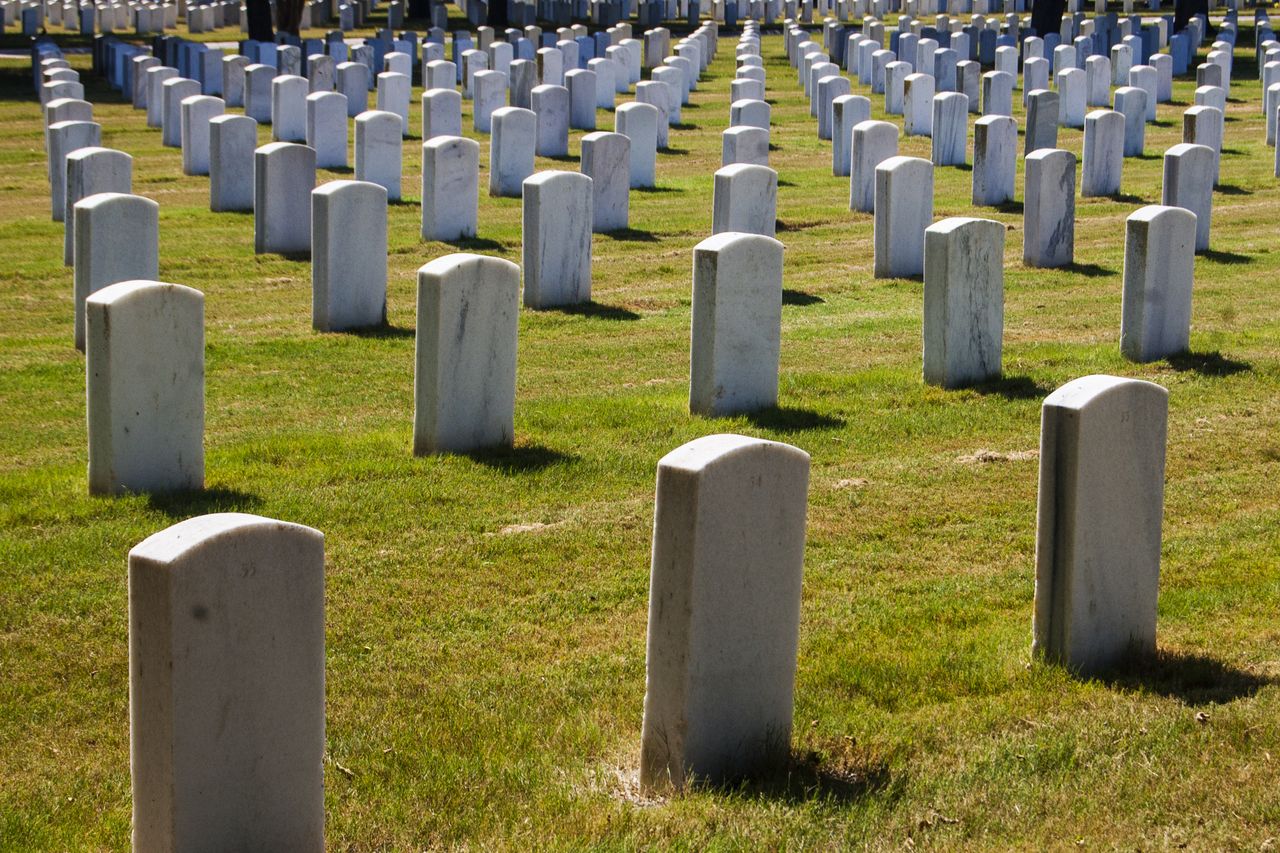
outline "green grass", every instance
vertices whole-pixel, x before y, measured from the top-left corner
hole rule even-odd
[[[410,454],[415,270],[457,247],[419,241],[419,139],[405,141],[405,204],[390,207],[389,330],[372,336],[311,331],[308,263],[253,254],[250,216],[208,213],[208,180],[181,176],[179,155],[98,80],[87,80],[105,144],[133,154],[135,190],[161,203],[161,278],[203,290],[207,317],[207,489],[203,494],[109,499],[87,496],[83,359],[72,347],[71,270],[61,266],[62,224],[50,222],[39,116],[25,62],[0,62],[0,743],[0,848],[123,849],[129,840],[126,552],[146,536],[192,514],[238,509],[315,526],[327,537],[327,838],[333,849],[514,848],[838,849],[846,846],[1248,848],[1272,843],[1280,817],[1280,204],[1246,26],[1239,43],[1211,252],[1197,258],[1191,356],[1139,366],[1118,356],[1124,216],[1160,198],[1161,152],[1177,141],[1195,83],[1183,78],[1147,133],[1147,157],[1124,161],[1123,199],[1079,200],[1075,270],[1028,270],[1021,265],[1021,213],[971,207],[968,169],[937,169],[935,216],[984,215],[1007,223],[1004,380],[978,390],[944,391],[921,384],[921,283],[872,279],[871,216],[847,211],[847,180],[836,179],[776,34],[765,39],[785,262],[781,410],[750,418],[705,419],[687,414],[691,249],[710,232],[712,180],[727,119],[734,37],[728,35],[659,163],[659,190],[631,194],[632,234],[594,237],[594,311],[521,313],[515,450],[502,454],[416,458]],[[655,462],[675,446],[711,432],[738,432],[791,442],[813,455],[791,775],[654,803],[636,792]],[[1029,659],[1037,461],[965,461],[981,449],[1012,455],[1038,447],[1040,399],[1058,385],[1095,371],[1154,380],[1171,390],[1158,667],[1088,682]],[[520,200],[481,198],[480,251],[520,261]],[[1063,129],[1059,144],[1080,154],[1081,131]],[[927,156],[928,140],[911,138],[901,152]]]

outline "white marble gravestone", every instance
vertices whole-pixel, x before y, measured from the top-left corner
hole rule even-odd
[[[389,201],[399,201],[402,196],[401,188],[402,176],[402,118],[393,112],[371,110],[358,115],[355,120],[355,156],[354,175],[356,180],[378,184],[386,190]]]
[[[520,271],[514,263],[498,258],[459,253],[437,258],[418,271],[417,321],[414,394],[414,454],[421,455],[445,452],[466,452],[493,447],[510,447],[513,442]]]
[[[88,196],[76,202],[70,215],[75,221],[73,258],[74,346],[81,351],[85,348],[84,304],[90,295],[112,284],[133,279],[152,280],[158,278],[158,204],[150,199],[130,194],[106,192]]]
[[[88,440],[88,479],[90,494],[200,490],[204,483],[204,295],[192,288],[146,280],[125,280],[89,294],[84,301]]]
[[[926,159],[895,155],[883,161],[875,169],[874,225],[873,232],[874,256],[874,274],[876,278],[907,277],[922,274],[924,265],[924,233],[932,219],[933,197],[933,165]]]
[[[568,155],[568,141],[570,109],[570,98],[568,88],[544,84],[534,87],[531,93],[532,108],[537,118],[536,155],[548,157],[562,157]]]
[[[317,168],[326,169],[346,169],[348,165],[348,121],[346,96],[330,90],[310,93],[305,100],[307,113],[306,144],[316,150]]]
[[[257,146],[257,122],[245,115],[224,114],[209,121],[210,147],[210,209],[215,212],[226,211],[248,211],[254,208],[254,153]]]
[[[974,127],[974,163],[972,175],[972,204],[979,206],[993,206],[1012,201],[1014,197],[1017,151],[1017,125],[1013,117],[1002,115],[988,115],[976,120]]]
[[[132,192],[132,170],[133,158],[124,152],[95,146],[76,150],[66,156],[66,190],[65,209],[71,212],[80,200],[99,193],[115,193],[128,194]],[[64,265],[72,266],[74,262],[75,215],[64,218]]]
[[[289,142],[274,142],[257,148],[254,153],[254,223],[255,253],[305,254],[311,250],[311,194],[316,181],[315,150],[307,146]]]
[[[1148,362],[1187,351],[1189,345],[1197,216],[1184,208],[1159,205],[1148,205],[1131,214],[1126,222],[1120,349],[1123,355],[1133,361]]]
[[[1074,257],[1074,236],[1076,157],[1071,152],[1059,149],[1038,149],[1025,157],[1024,238],[1023,263],[1032,267],[1058,267],[1072,264]]]
[[[524,306],[539,309],[586,303],[591,301],[591,279],[593,204],[592,179],[584,174],[562,171],[543,171],[535,174],[524,181],[522,212],[523,242]]]
[[[1113,110],[1094,110],[1086,115],[1081,170],[1081,197],[1114,196],[1120,191],[1124,151],[1125,119],[1123,115]]]
[[[593,231],[603,233],[627,228],[629,223],[630,165],[630,139],[621,133],[593,132],[583,136],[581,143],[581,172],[592,179],[593,197]]]
[[[490,143],[489,195],[500,197],[520,197],[523,181],[535,172],[536,114],[530,110],[516,107],[501,107],[492,114],[492,127]]]
[[[923,350],[923,374],[926,384],[954,388],[983,382],[1000,377],[1003,333],[1003,260],[1005,225],[992,220],[954,216],[931,225],[925,231]]]
[[[432,138],[423,144],[421,235],[423,240],[454,241],[475,237],[478,232],[479,179],[479,144],[470,138],[445,136]]]
[[[799,626],[809,466],[808,454],[788,445],[735,435],[714,435],[697,439],[667,454],[658,465],[651,576],[640,782],[647,790],[682,789],[691,776],[717,783],[785,763],[789,755]]]
[[[208,175],[210,168],[210,121],[225,112],[225,102],[220,98],[203,95],[196,95],[185,99],[180,103],[180,139],[182,158],[183,173],[187,175]]]
[[[615,113],[616,131],[628,137],[630,141],[630,184],[632,188],[653,188],[656,183],[656,158],[659,124],[661,117],[659,110],[651,104],[629,102],[619,106]]]
[[[1163,162],[1162,204],[1184,208],[1196,215],[1196,251],[1200,252],[1209,249],[1214,176],[1215,152],[1207,146],[1187,143],[1180,143],[1165,151]]]
[[[312,326],[324,332],[384,325],[386,318],[387,263],[387,190],[379,184],[358,180],[339,180],[326,183],[312,192]]]
[[[134,850],[249,849],[320,853],[324,850],[325,660],[323,535],[314,529],[251,515],[231,513],[192,517],[146,539],[129,553],[130,724]]]
[[[1045,398],[1042,411],[1038,494],[1033,654],[1084,674],[1099,673],[1121,662],[1129,654],[1155,652],[1168,400],[1167,390],[1150,382],[1093,374],[1068,383]]]
[[[777,172],[766,166],[743,164],[734,164],[717,170],[714,177],[712,220],[712,233],[733,232],[754,233],[774,237],[776,227]]]
[[[51,213],[53,221],[61,222],[70,212],[66,210],[66,157],[75,150],[101,146],[101,126],[95,122],[70,120],[53,123],[48,127],[48,174],[50,182]]]
[[[874,211],[875,197],[875,170],[880,163],[898,154],[898,129],[894,123],[882,121],[868,120],[855,125],[851,139],[850,180],[850,209],[869,213]]]

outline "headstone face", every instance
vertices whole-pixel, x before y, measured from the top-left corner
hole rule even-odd
[[[163,124],[163,93],[161,87],[164,81],[178,77],[177,69],[166,66],[156,66],[147,69],[145,73],[147,88],[147,126],[153,128],[161,128]]]
[[[596,89],[596,107],[602,109],[613,109],[615,103],[616,87],[613,61],[602,58],[594,58],[588,61],[588,70],[595,75]]]
[[[425,90],[421,98],[422,110],[422,137],[424,141],[443,136],[462,136],[462,95],[454,89],[432,89]]]
[[[984,115],[1012,116],[1012,95],[1015,78],[1006,72],[992,71],[982,75],[982,111]]]
[[[640,783],[648,789],[683,788],[691,775],[718,783],[785,763],[789,754],[798,641],[809,465],[809,455],[788,445],[734,435],[711,435],[691,442],[666,455],[658,465],[651,579]]]
[[[1060,99],[1058,93],[1046,90],[1038,90],[1027,93],[1026,102],[1026,130],[1024,144],[1024,157],[1039,149],[1053,149],[1057,147],[1057,136]]]
[[[423,156],[422,177],[422,239],[448,242],[475,237],[478,231],[478,194],[479,144],[467,138],[443,136],[428,140],[422,147]]]
[[[1086,115],[1081,176],[1081,195],[1085,197],[1106,196],[1117,194],[1120,190],[1123,159],[1125,120],[1121,113],[1111,110],[1095,110]]]
[[[537,118],[536,154],[540,156],[553,157],[560,157],[568,155],[568,136],[570,120],[570,97],[568,89],[564,87],[543,84],[535,87],[531,94],[532,108]]]
[[[581,160],[581,172],[592,179],[593,201],[593,231],[603,233],[627,228],[629,223],[630,161],[630,139],[621,133],[593,132],[582,137]],[[753,128],[747,130],[759,131]]]
[[[582,69],[573,69],[565,73],[565,81],[569,96],[569,123],[572,128],[588,130],[594,130],[596,125],[596,78],[593,72]]]
[[[1214,173],[1215,152],[1207,146],[1181,143],[1173,146],[1165,152],[1163,160],[1163,187],[1162,204],[1186,209],[1196,216],[1196,235],[1195,248],[1198,253],[1210,247],[1210,230]]]
[[[820,139],[831,139],[833,132],[833,103],[836,98],[851,95],[851,88],[848,79],[837,74],[833,74],[824,77],[818,81],[816,99],[818,116],[818,135]]]
[[[244,114],[252,118],[259,124],[271,124],[273,116],[273,81],[276,75],[275,68],[261,64],[251,64],[245,67]]]
[[[255,253],[305,254],[311,250],[311,194],[316,178],[316,155],[314,149],[296,143],[274,142],[257,148],[254,153],[254,169]]]
[[[735,232],[759,234],[771,237],[775,236],[776,220],[777,172],[766,166],[743,164],[734,164],[717,170],[714,177],[712,234]]]
[[[246,68],[250,64],[247,57],[240,55],[231,55],[222,57],[222,95],[228,107],[243,107],[245,102],[246,80]]]
[[[1002,204],[1014,200],[1017,150],[1017,124],[1012,117],[1001,115],[988,115],[977,120],[974,127],[974,166],[972,176],[972,201],[973,205],[992,206]]]
[[[210,209],[215,212],[252,210],[254,202],[254,153],[257,146],[257,122],[244,115],[220,115],[209,121],[210,170]]]
[[[414,454],[421,455],[444,452],[465,452],[492,447],[512,446],[514,438],[514,417],[520,277],[519,267],[503,259],[462,253],[443,256],[421,267],[418,274],[417,323],[415,369]]]
[[[955,92],[945,92],[935,96],[933,102],[931,159],[934,164],[939,166],[960,165],[967,163],[967,128],[968,100],[966,96]]]
[[[90,295],[112,284],[133,279],[155,280],[158,276],[158,204],[149,199],[124,193],[104,192],[85,197],[75,203],[71,213],[75,221],[73,258],[74,270],[74,344],[79,351],[85,348],[85,302]]]
[[[1187,351],[1189,343],[1196,230],[1196,215],[1183,208],[1149,204],[1132,214],[1126,219],[1126,231],[1121,330],[1121,353],[1136,362],[1148,362]]]
[[[112,193],[129,194],[132,190],[132,157],[124,152],[100,147],[87,147],[70,153],[66,158],[66,187],[65,210],[73,211],[76,203],[85,198],[100,193]],[[74,234],[75,216],[65,216],[64,227],[64,265],[72,266],[74,262]]]
[[[190,518],[142,541],[129,554],[130,719],[134,850],[237,849],[320,851],[324,849],[324,536],[314,529],[252,515],[229,513]]]
[[[1155,649],[1168,396],[1164,387],[1138,380],[1096,375],[1071,381],[1048,396],[1043,404],[1040,453],[1033,654],[1085,674],[1105,671],[1132,653],[1152,653]]]
[[[304,77],[289,75],[281,75],[272,79],[272,137],[273,141],[296,142],[306,142],[306,98],[309,92],[309,84]]]
[[[910,63],[899,61],[886,63],[885,70],[885,94],[884,108],[887,115],[903,115],[905,110],[905,79],[913,72]]]
[[[1220,167],[1220,157],[1223,140],[1224,117],[1222,111],[1210,106],[1193,106],[1183,113],[1183,142],[1205,145],[1215,151],[1214,178],[1216,184],[1218,180]]]
[[[635,188],[650,188],[656,185],[656,156],[658,140],[658,131],[661,118],[659,110],[651,104],[629,102],[619,106],[615,113],[615,125],[618,132],[627,136],[630,141],[630,187]]]
[[[509,68],[510,80],[510,106],[531,110],[532,100],[532,89],[538,84],[536,64],[532,61],[520,59],[513,61]]]
[[[849,175],[852,155],[852,139],[853,129],[857,124],[870,119],[870,102],[866,97],[851,95],[842,95],[832,100],[832,167],[834,176],[840,177]]]
[[[1076,157],[1071,152],[1058,149],[1038,149],[1025,157],[1024,242],[1023,262],[1029,267],[1058,267],[1072,264],[1074,256],[1074,238]]]
[[[956,217],[945,219],[928,227],[925,232],[923,347],[924,381],[928,384],[954,388],[987,381],[1000,376],[1003,328],[1003,259],[1005,227],[1002,223],[984,219]]]
[[[1086,72],[1077,68],[1069,68],[1059,72],[1056,79],[1059,96],[1059,124],[1064,127],[1078,128],[1083,126],[1087,100],[1086,83]]]
[[[535,172],[536,115],[530,110],[513,107],[504,107],[494,111],[492,115],[492,132],[490,146],[489,192],[490,196],[517,197],[521,195],[523,181]]]
[[[782,301],[783,246],[778,240],[761,235],[725,231],[702,241],[694,249],[690,395],[690,412],[715,417],[759,410],[777,405]]]
[[[1133,157],[1142,156],[1145,145],[1145,118],[1148,93],[1140,88],[1126,86],[1115,89],[1115,108],[1124,118],[1123,157]]]
[[[400,117],[402,122],[402,136],[409,136],[409,103],[411,95],[411,87],[410,78],[406,75],[394,72],[383,72],[377,76],[377,110],[394,113]]]
[[[336,78],[336,64],[333,58],[327,55],[317,54],[308,57],[307,66],[307,75],[310,94],[334,92]]]
[[[181,148],[181,105],[183,100],[200,94],[200,85],[197,81],[179,77],[175,77],[164,81],[161,87],[162,109],[162,144],[168,147]]]
[[[103,288],[85,298],[85,366],[89,436],[89,491],[93,494],[182,491],[204,487],[204,295],[190,287],[129,279]]]
[[[933,166],[929,161],[914,157],[894,156],[880,163],[875,170],[874,231],[874,275],[878,278],[908,277],[920,275],[924,268],[924,232],[932,220],[933,198]]]
[[[586,175],[562,171],[546,171],[535,174],[524,182],[522,214],[523,236],[524,306],[538,309],[585,303],[591,301],[591,226],[594,220],[592,180]]]
[[[1101,55],[1089,56],[1085,63],[1087,99],[1088,107],[1106,107],[1110,105],[1111,99],[1112,70],[1109,58]]]
[[[425,84],[425,89],[456,89],[457,81],[457,69],[455,63],[445,60],[433,60],[426,65],[427,74]]]
[[[916,73],[908,76],[905,81],[904,98],[904,134],[908,136],[917,135],[932,136],[932,104],[934,96],[934,79],[928,75]]]
[[[737,127],[728,129],[722,132],[722,165],[730,165],[740,163],[768,166],[769,154],[769,131],[753,127]]]
[[[849,209],[870,213],[875,210],[876,190],[876,167],[891,157],[896,157],[898,153],[898,127],[893,122],[868,120],[855,124],[850,142],[849,177]]]
[[[336,65],[337,83],[337,91],[348,98],[348,117],[353,118],[368,109],[368,96],[370,75],[368,67],[362,63],[352,62],[343,62]]]
[[[344,95],[331,91],[309,93],[305,100],[307,113],[306,144],[316,150],[317,167],[325,169],[345,169],[348,165],[348,130],[347,103]]]
[[[210,169],[209,124],[212,119],[223,114],[226,105],[222,99],[210,96],[196,95],[183,100],[180,106],[181,126],[180,136],[182,152],[183,173],[189,175],[208,175]]]
[[[730,127],[753,126],[768,130],[771,122],[771,107],[766,101],[754,100],[740,100],[732,103],[730,109]]]
[[[327,183],[312,192],[312,322],[315,329],[324,332],[384,325],[386,320],[387,256],[387,192],[383,186],[363,181],[338,180]]]
[[[1138,65],[1131,68],[1128,82],[1129,86],[1142,90],[1147,94],[1144,120],[1150,122],[1155,121],[1157,113],[1156,107],[1158,99],[1158,76],[1155,68],[1147,65]]]

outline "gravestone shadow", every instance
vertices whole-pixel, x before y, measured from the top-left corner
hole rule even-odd
[[[605,305],[594,301],[590,302],[551,307],[542,310],[570,315],[617,321],[635,321],[641,319],[641,315],[624,307]]]
[[[347,334],[355,337],[373,339],[392,339],[413,338],[416,334],[416,329],[388,324],[376,325],[340,330],[335,334]]]
[[[772,800],[794,805],[815,801],[851,804],[872,796],[888,792],[896,800],[904,788],[905,780],[891,773],[887,760],[882,758],[847,754],[833,758],[812,750],[804,751],[792,750],[787,759],[748,778],[717,784],[705,782],[695,783],[695,787],[710,791],[731,794],[751,800]]]
[[[995,210],[1002,213],[1015,214],[1022,214],[1025,212],[1024,207],[1024,202],[1011,200],[992,206]]]
[[[846,422],[843,418],[823,414],[810,409],[786,406],[775,406],[745,414],[746,419],[754,426],[783,433],[816,430],[838,429],[844,426]]]
[[[323,167],[317,170],[341,175],[350,175],[354,174],[354,168],[348,166],[344,167]],[[388,201],[393,204],[397,202],[394,201]]]
[[[682,193],[685,191],[676,187],[658,186],[652,187],[633,187],[630,191],[638,193],[654,194],[673,193]]]
[[[1252,365],[1247,362],[1233,359],[1222,355],[1220,351],[1202,352],[1189,351],[1171,356],[1166,361],[1177,372],[1193,372],[1206,376],[1227,376],[1252,370]]]
[[[1064,271],[1089,277],[1104,277],[1118,274],[1118,271],[1095,263],[1087,263],[1073,262],[1057,268]]]
[[[532,444],[505,448],[493,448],[468,452],[462,455],[483,466],[508,474],[518,474],[538,471],[552,466],[577,462],[578,456],[564,453],[539,444]]]
[[[441,241],[447,244],[463,250],[484,251],[502,251],[507,248],[502,242],[489,238],[471,237],[448,241]]]
[[[1010,400],[1041,399],[1051,393],[1053,389],[1047,386],[1042,385],[1028,376],[1022,375],[1005,375],[999,378],[969,386],[968,389],[983,395],[1000,396]]]
[[[260,507],[263,503],[262,498],[256,494],[228,487],[212,487],[204,489],[150,494],[147,497],[147,506],[172,518],[183,519],[204,514],[228,512],[245,512]]]
[[[657,235],[650,231],[628,227],[611,231],[605,232],[601,235],[610,239],[622,242],[660,242],[660,238]]]
[[[782,292],[782,304],[786,305],[805,306],[815,304],[822,304],[826,301],[820,297],[797,290],[784,288]]]
[[[1214,187],[1214,192],[1230,196],[1245,196],[1252,195],[1253,191],[1244,188],[1239,186],[1228,184],[1219,184]]]
[[[659,153],[675,156],[687,156],[690,154],[689,150],[671,147],[660,148],[658,149]],[[671,127],[679,127],[676,125],[671,125]]]
[[[1109,687],[1125,691],[1146,692],[1174,699],[1191,706],[1225,703],[1254,695],[1263,688],[1277,683],[1276,679],[1247,671],[1203,654],[1158,650],[1153,654],[1130,656],[1114,670],[1097,679]]]
[[[1249,264],[1253,263],[1253,258],[1247,255],[1237,253],[1228,251],[1208,249],[1199,253],[1199,256],[1214,262],[1224,264]]]

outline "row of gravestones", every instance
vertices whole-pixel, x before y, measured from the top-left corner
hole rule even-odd
[[[218,514],[189,519],[151,536],[130,551],[128,561],[131,763],[134,849],[324,849],[325,657],[324,535],[311,528],[252,515]],[[640,773],[646,791],[682,791],[695,779],[718,783],[783,766],[790,754],[800,624],[810,459],[799,447],[737,435],[708,435],[674,450],[659,461],[655,499]],[[1068,383],[1045,399],[1042,416],[1032,653],[1085,674],[1104,672],[1127,657],[1155,651],[1168,401],[1166,390],[1149,382],[1091,375]]]

